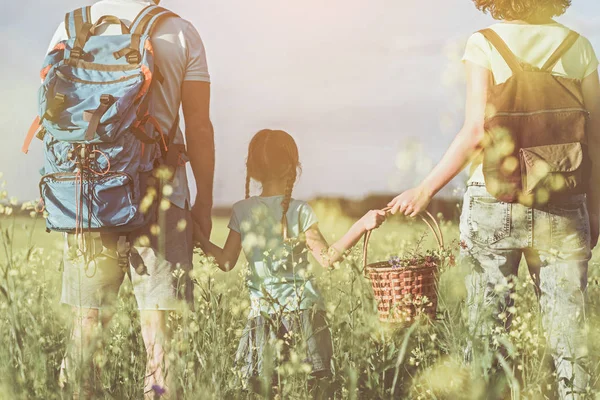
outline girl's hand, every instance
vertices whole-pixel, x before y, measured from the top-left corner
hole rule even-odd
[[[379,227],[385,221],[386,217],[386,212],[382,210],[371,210],[361,218],[361,222],[365,231],[370,231],[375,229]]]
[[[418,187],[406,191],[394,198],[388,205],[391,209],[390,213],[395,214],[399,212],[407,216],[414,217],[427,209],[431,201],[431,197],[426,189],[422,187]]]

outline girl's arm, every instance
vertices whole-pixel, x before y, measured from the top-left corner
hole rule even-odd
[[[391,208],[392,215],[398,212],[414,217],[426,209],[434,195],[453,179],[457,175],[479,154],[485,134],[484,127],[485,112],[487,103],[488,88],[491,80],[491,74],[489,70],[468,61],[466,62],[467,88],[466,111],[464,126],[457,135],[441,160],[420,185],[401,194],[388,204]]]
[[[223,249],[214,244],[203,234],[199,234],[198,236],[202,250],[208,255],[214,257],[219,268],[225,272],[232,270],[235,266],[238,260],[242,248],[241,241],[241,235],[237,232],[233,230],[230,230],[229,234]]]
[[[355,245],[365,232],[371,230],[378,228],[385,220],[386,216],[386,212],[381,210],[372,210],[355,223],[346,234],[330,247],[319,229],[318,224],[313,224],[305,233],[307,246],[319,264],[325,268],[329,268],[342,258],[344,253]]]
[[[592,240],[591,241],[592,249],[598,242],[600,218],[600,187],[598,184],[600,181],[600,82],[597,72],[591,74],[582,81],[585,108],[590,112],[590,118],[587,125],[587,132],[589,152],[592,165],[588,190],[588,206],[590,218],[590,224]]]

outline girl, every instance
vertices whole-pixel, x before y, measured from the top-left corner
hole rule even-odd
[[[588,264],[592,249],[597,244],[600,205],[600,87],[597,70],[598,62],[590,42],[551,19],[564,13],[571,0],[474,0],[476,7],[502,21],[470,37],[464,56],[467,76],[466,116],[464,125],[445,155],[421,185],[401,194],[391,202],[392,212],[414,215],[426,209],[432,197],[462,170],[483,149],[483,168],[479,161],[475,162],[465,196],[460,226],[463,256],[472,266],[467,282],[470,327],[478,327],[474,334],[486,337],[499,325],[507,330],[511,319],[500,320],[499,315],[513,304],[509,281],[517,275],[520,261],[524,254],[536,286],[543,324],[556,368],[560,397],[578,398],[588,385],[588,375],[580,362],[587,346],[582,332]],[[522,163],[519,177],[519,157],[531,150],[538,155],[520,160],[538,163],[540,157],[554,157],[559,173],[561,164],[576,168],[578,164],[569,162],[581,156],[581,146],[588,149],[590,163],[588,172],[584,170],[580,192],[549,198],[548,191],[536,191],[533,198],[528,194],[516,202],[501,199],[517,195],[508,191],[502,192],[502,181],[494,181],[494,177],[513,174],[516,179],[508,180],[509,185],[520,184],[529,191],[531,180],[526,164]],[[505,146],[505,155],[522,148],[504,164],[500,176],[493,165],[499,154],[488,153],[502,136],[516,136],[518,140]],[[548,135],[544,146],[535,148],[522,144],[536,139],[536,135]],[[501,123],[509,129],[494,130]],[[502,292],[494,291],[495,287],[508,288]],[[517,112],[528,111],[537,105],[537,112]],[[565,188],[560,181],[556,188]],[[566,125],[563,121],[578,121]]]
[[[292,199],[292,193],[300,168],[298,151],[295,141],[288,133],[278,130],[262,130],[255,135],[249,145],[247,161],[246,199],[235,204],[229,225],[230,232],[223,249],[219,247],[200,235],[200,245],[205,253],[214,257],[219,267],[224,271],[229,271],[235,266],[242,248],[249,264],[249,274],[247,280],[250,293],[251,307],[248,322],[236,355],[236,364],[240,366],[246,383],[263,372],[266,366],[273,365],[273,360],[267,354],[277,340],[283,340],[285,344],[284,353],[292,347],[297,351],[306,350],[306,361],[311,365],[313,377],[321,378],[331,374],[332,342],[325,315],[322,297],[314,282],[309,276],[308,249],[324,268],[329,268],[369,230],[379,227],[385,219],[385,211],[371,211],[354,224],[348,232],[332,246],[328,245],[319,229],[316,216],[307,202]],[[262,184],[261,196],[250,196],[250,185],[252,178]]]

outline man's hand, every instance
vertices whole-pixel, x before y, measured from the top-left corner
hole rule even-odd
[[[200,232],[204,234],[206,238],[210,238],[212,224],[211,217],[215,160],[214,132],[209,114],[210,98],[210,83],[195,81],[184,81],[182,88],[182,103],[186,129],[185,131],[187,142],[187,154],[189,158],[196,183],[197,195],[192,211],[192,215],[194,222],[194,241],[198,241]]]
[[[431,201],[431,197],[423,187],[417,187],[406,191],[394,198],[388,205],[391,209],[390,213],[395,214],[399,212],[407,216],[414,217],[427,209]]]
[[[193,237],[194,243],[200,243],[202,237],[207,239],[211,239],[210,238],[212,227],[211,209],[207,209],[209,210],[194,207],[194,210],[192,210],[193,228]]]

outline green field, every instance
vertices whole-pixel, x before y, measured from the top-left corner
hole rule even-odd
[[[545,350],[532,283],[523,273],[517,285],[517,305],[511,332],[497,336],[508,349],[513,363],[503,367],[496,365],[497,353],[490,347],[477,348],[471,363],[464,362],[463,352],[468,336],[463,316],[465,267],[443,266],[440,284],[440,320],[433,322],[422,321],[411,326],[389,326],[378,322],[369,281],[361,276],[361,248],[359,244],[347,259],[330,273],[315,267],[318,282],[325,297],[335,345],[334,391],[337,399],[387,399],[392,398],[437,399],[522,398],[535,399],[552,398],[554,380]],[[0,260],[0,399],[56,399],[69,397],[58,385],[58,370],[66,348],[71,310],[59,304],[61,268],[61,235],[44,233],[42,219],[9,216],[0,220],[2,235],[2,253]],[[226,275],[198,255],[194,269],[197,279],[195,312],[171,316],[170,324],[175,331],[169,356],[178,391],[184,399],[224,399],[248,397],[237,380],[233,364],[234,356],[246,317],[248,302],[243,280],[244,262],[240,262],[233,272]],[[141,399],[145,359],[137,312],[130,285],[123,285],[118,313],[102,336],[103,350],[95,357],[102,366],[102,387],[96,397],[105,399]],[[422,223],[393,219],[372,235],[371,261],[386,261],[390,256],[409,251],[427,230]],[[590,305],[588,317],[592,345],[590,370],[594,387],[590,387],[590,399],[598,389],[598,344],[600,337],[600,289],[597,281],[600,271],[597,256],[591,266],[589,291]],[[281,399],[307,399],[307,370],[298,358],[280,367]],[[323,231],[331,241],[353,223],[334,210],[316,206]],[[222,245],[227,234],[226,219],[216,219],[212,241]],[[455,223],[443,222],[447,242],[456,247],[458,229]],[[422,245],[422,249],[434,247],[430,234]]]

